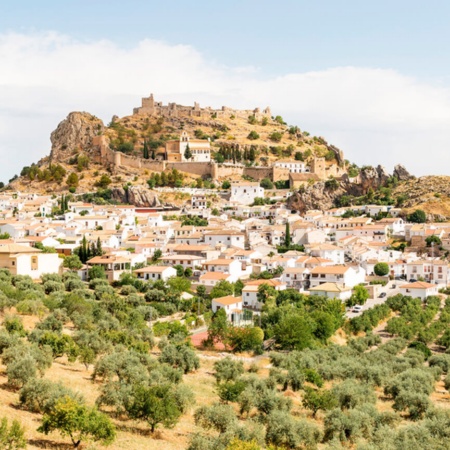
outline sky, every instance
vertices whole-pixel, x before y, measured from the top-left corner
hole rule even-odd
[[[288,123],[325,139],[343,150],[346,158],[359,165],[384,165],[390,172],[398,162],[417,176],[429,174],[450,174],[450,59],[447,48],[450,37],[450,2],[443,0],[382,0],[372,1],[350,0],[247,0],[220,2],[199,0],[162,2],[151,0],[38,0],[16,0],[3,6],[0,20],[0,180],[6,182],[24,166],[36,162],[51,151],[50,134],[71,111],[88,111],[108,123],[113,115],[129,115],[142,98],[154,92],[155,100],[190,105],[199,100],[200,106],[246,108],[270,106],[273,114],[282,116]]]

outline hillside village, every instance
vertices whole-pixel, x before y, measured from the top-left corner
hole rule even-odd
[[[52,153],[37,164],[25,167],[0,193],[0,387],[3,397],[0,414],[10,419],[25,448],[90,448],[88,443],[111,445],[111,449],[223,450],[375,448],[437,448],[448,437],[450,389],[450,227],[445,208],[450,192],[443,176],[437,193],[434,179],[415,179],[399,164],[390,175],[381,167],[360,167],[345,160],[341,150],[271,115],[270,108],[246,110],[200,108],[156,102],[151,94],[126,118],[114,117],[108,125],[88,113],[71,113],[51,135]],[[67,424],[73,416],[90,418],[73,424],[69,433]],[[418,447],[417,430],[423,435]]]
[[[423,299],[449,284],[450,267],[446,256],[450,250],[450,223],[410,223],[397,216],[399,209],[376,205],[366,205],[354,208],[352,217],[344,218],[349,208],[335,208],[327,211],[311,210],[303,214],[292,212],[281,202],[268,205],[254,206],[255,199],[264,197],[264,189],[254,182],[236,182],[231,185],[231,202],[213,215],[204,194],[192,194],[190,204],[181,209],[166,211],[161,208],[136,207],[131,205],[97,205],[80,201],[68,202],[66,211],[59,210],[62,199],[31,194],[3,193],[0,199],[2,208],[0,224],[0,268],[8,269],[13,275],[28,275],[37,281],[46,273],[62,274],[64,257],[72,255],[85,238],[89,247],[100,243],[103,253],[90,259],[78,270],[81,280],[87,280],[89,267],[102,266],[110,283],[118,281],[124,273],[133,273],[145,280],[165,280],[178,274],[174,267],[180,267],[192,282],[192,287],[204,286],[208,292],[220,281],[235,282],[240,279],[245,286],[241,297],[223,299],[230,320],[235,321],[247,310],[257,315],[263,306],[257,299],[257,286],[269,278],[279,289],[293,288],[304,293],[348,300],[355,285],[365,285],[374,300],[386,291],[381,284],[370,284],[374,280],[399,280],[395,283],[403,294],[415,288]],[[385,278],[378,279],[374,273],[374,264],[386,262],[390,268]],[[390,216],[379,220],[372,219],[384,211]],[[219,306],[221,299],[214,299]]]

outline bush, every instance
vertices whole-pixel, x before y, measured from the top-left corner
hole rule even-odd
[[[81,402],[83,401],[81,395],[72,391],[60,383],[54,383],[48,380],[34,378],[27,382],[21,390],[19,394],[19,399],[22,406],[24,408],[31,412],[40,413],[46,413],[53,409],[59,399],[65,396],[68,396]]]
[[[217,382],[219,383],[223,381],[233,381],[237,379],[241,375],[244,373],[244,369],[243,362],[234,360],[229,356],[214,363],[214,367],[215,371],[214,376]]]
[[[11,426],[8,426],[8,419],[4,417],[0,422],[0,448],[7,450],[13,450],[26,449],[27,445],[27,441],[25,437],[25,431],[24,429],[17,420],[13,420]]]
[[[261,180],[260,185],[262,187],[265,189],[273,189],[273,184],[271,180],[267,178],[265,178]]]
[[[195,423],[200,426],[206,429],[213,429],[221,433],[224,433],[236,427],[238,422],[235,414],[233,408],[229,405],[217,404],[217,403],[210,406],[204,406],[197,409],[194,415]]]
[[[383,262],[378,262],[374,267],[374,271],[375,275],[380,276],[385,276],[389,274],[389,266],[388,264]]]
[[[260,136],[257,132],[253,130],[254,131],[252,131],[248,134],[247,139],[252,140],[256,140],[260,138]]]

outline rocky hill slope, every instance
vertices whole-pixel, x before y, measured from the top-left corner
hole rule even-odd
[[[147,182],[151,171],[123,166],[111,173],[102,161],[95,141],[97,137],[104,136],[112,149],[137,157],[143,157],[145,146],[150,152],[150,159],[163,153],[166,140],[177,139],[183,129],[193,138],[210,140],[213,155],[220,161],[221,155],[250,165],[269,166],[275,161],[283,159],[304,161],[306,165],[315,157],[324,157],[327,166],[334,165],[346,168],[347,174],[336,180],[322,181],[304,186],[289,199],[289,207],[302,211],[315,208],[326,209],[336,206],[346,206],[360,202],[390,203],[405,208],[405,212],[418,207],[438,217],[450,217],[450,177],[424,177],[415,179],[399,164],[391,175],[381,166],[360,168],[344,160],[343,152],[331,145],[324,138],[311,136],[298,127],[286,125],[280,116],[247,116],[230,114],[217,117],[212,112],[209,116],[194,117],[180,112],[177,116],[134,114],[123,118],[114,117],[107,126],[98,118],[86,112],[72,112],[57,127],[50,137],[52,146],[49,156],[23,169],[21,175],[9,185],[13,189],[43,193],[56,193],[71,190],[80,193],[109,188],[112,200],[140,205],[157,205],[160,200],[157,194],[148,190]],[[186,175],[183,184],[194,183],[197,177]]]

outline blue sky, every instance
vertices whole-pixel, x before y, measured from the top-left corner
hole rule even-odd
[[[89,110],[107,122],[113,114],[128,115],[141,97],[153,92],[160,100],[191,103],[195,100],[215,106],[227,105],[247,108],[270,105],[273,111],[314,134],[321,135],[344,150],[347,158],[359,164],[383,164],[390,170],[396,162],[402,163],[417,174],[446,173],[447,149],[450,139],[450,70],[446,47],[450,37],[450,1],[323,1],[282,0],[278,2],[248,0],[220,2],[198,0],[162,2],[143,0],[115,1],[94,0],[60,1],[11,1],[0,16],[0,155],[8,161],[0,169],[0,179],[7,180],[24,166],[47,154],[50,149],[49,134],[72,109]],[[423,151],[435,157],[422,160]],[[22,128],[30,131],[24,137]]]

